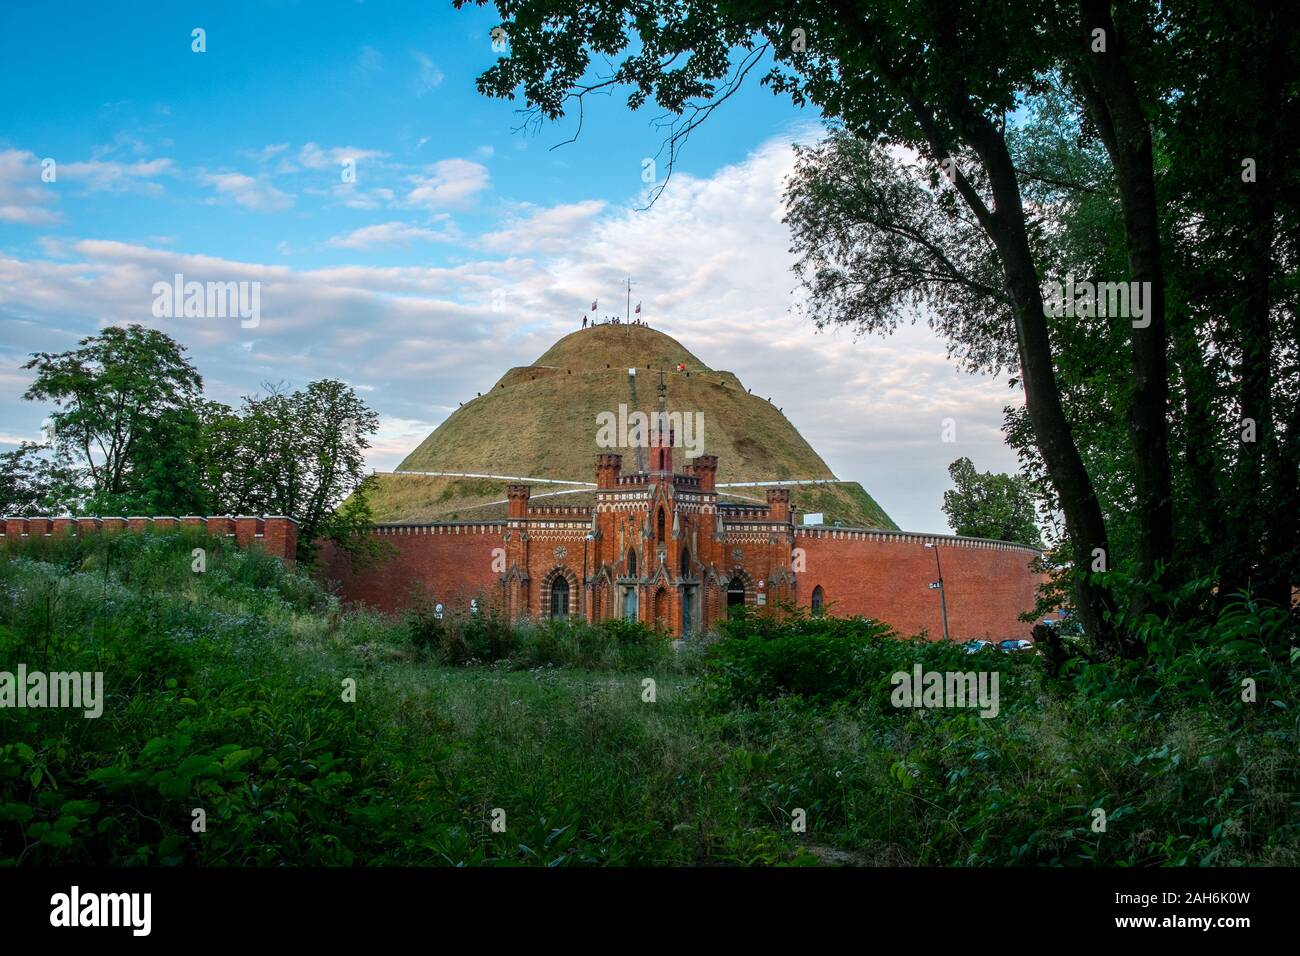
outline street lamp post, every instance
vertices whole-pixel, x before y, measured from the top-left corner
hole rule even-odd
[[[588,551],[589,544],[594,538],[593,533],[588,533],[584,538],[583,576],[581,592],[580,591],[581,612],[582,620],[587,623],[587,602],[586,597],[588,585],[587,577]]]
[[[934,551],[938,581],[929,586],[933,589],[940,590],[942,619],[945,643],[950,640],[946,603],[946,594],[942,574],[938,547],[933,543],[926,543],[925,547]]]

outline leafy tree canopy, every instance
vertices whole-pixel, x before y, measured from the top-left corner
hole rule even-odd
[[[977,472],[969,458],[963,457],[953,462],[948,469],[955,486],[944,493],[942,507],[954,532],[959,535],[1008,541],[1038,547],[1041,542],[1035,519],[1035,511],[1032,494],[1028,482],[1016,476],[987,472]]]

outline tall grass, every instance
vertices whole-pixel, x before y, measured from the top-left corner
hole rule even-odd
[[[1294,864],[1300,861],[1296,789],[1295,663],[1285,617],[1243,599],[1215,621],[1152,627],[1146,665],[1074,663],[1049,680],[1033,655],[963,654],[949,646],[904,640],[865,620],[744,618],[710,644],[675,650],[665,637],[628,624],[510,626],[490,615],[436,618],[420,607],[403,619],[345,610],[302,571],[200,534],[174,533],[27,541],[0,560],[0,669],[102,670],[108,697],[99,720],[69,710],[0,708],[0,864],[196,865],[869,863],[882,864]],[[926,669],[996,670],[1002,679],[1001,713],[988,721],[969,710],[900,710],[890,705],[890,673],[918,662]],[[193,548],[206,551],[206,571],[193,571]],[[1258,690],[1253,703],[1241,699],[1247,678]]]

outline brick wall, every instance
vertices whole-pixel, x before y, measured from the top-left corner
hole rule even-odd
[[[1029,570],[1029,563],[1037,551],[1000,542],[920,534],[823,529],[813,530],[797,528],[795,546],[804,549],[805,570],[797,574],[799,603],[809,605],[814,587],[821,586],[829,612],[837,616],[862,615],[885,621],[904,634],[926,631],[931,639],[942,639],[943,627],[940,594],[927,585],[937,579],[934,549],[925,548],[927,541],[937,545],[944,580],[950,635],[955,639],[1026,637],[1030,625],[1016,620],[1019,614],[1034,608],[1036,586],[1042,578]]]
[[[213,535],[233,537],[240,547],[258,546],[289,564],[294,563],[297,543],[297,521],[286,516],[249,517],[211,516],[186,516],[182,518],[167,516],[147,517],[128,517],[30,517],[7,517],[0,521],[0,543],[38,536],[69,534],[122,533],[145,533],[151,530],[166,531],[182,526],[202,529]]]
[[[939,591],[927,587],[936,578],[934,550],[925,548],[926,542],[937,544],[945,585],[950,633],[953,639],[1028,637],[1030,625],[1017,620],[1018,614],[1033,609],[1039,577],[1028,566],[1037,552],[1024,547],[976,539],[894,532],[794,527],[794,547],[802,550],[803,570],[795,572],[794,601],[808,607],[815,587],[822,587],[825,605],[837,616],[863,615],[887,622],[904,635],[925,632],[933,640],[943,639]],[[445,604],[449,610],[464,609],[474,597],[484,607],[500,603],[511,582],[502,585],[500,565],[494,570],[494,549],[502,548],[529,577],[527,595],[516,602],[537,614],[546,614],[547,582],[560,567],[581,576],[584,523],[580,529],[565,528],[562,515],[555,528],[531,527],[526,542],[517,530],[506,543],[507,522],[457,523],[380,527],[378,537],[394,547],[395,555],[384,565],[355,575],[346,556],[322,541],[323,574],[339,584],[342,598],[394,613],[408,607],[417,590]],[[774,534],[764,522],[754,522],[753,531],[734,528],[726,541],[704,550],[725,583],[738,568],[746,582],[746,603],[756,604],[761,579],[770,604],[783,597],[772,576],[792,564],[788,537]],[[708,591],[702,597],[718,606],[704,609],[706,620],[725,614],[725,593]],[[600,592],[596,615],[617,614],[616,594]],[[570,590],[570,614],[576,614],[579,598],[576,588]],[[642,588],[641,602],[654,601],[655,587]],[[602,537],[607,551],[617,536],[611,529]],[[588,571],[597,567],[593,548]],[[681,613],[674,604],[667,613]]]
[[[338,584],[345,600],[366,604],[387,612],[397,612],[409,607],[415,594],[423,594],[452,608],[465,609],[475,597],[483,608],[500,603],[502,588],[499,578],[503,568],[499,561],[494,563],[494,549],[503,549],[504,522],[483,523],[381,526],[376,532],[377,539],[394,549],[391,558],[376,568],[354,573],[348,556],[328,541],[319,541],[322,575]]]

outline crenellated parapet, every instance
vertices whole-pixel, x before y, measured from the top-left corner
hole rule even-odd
[[[0,521],[0,543],[43,537],[51,538],[63,535],[76,535],[161,532],[184,528],[198,529],[210,535],[233,538],[238,547],[247,548],[256,545],[288,564],[295,563],[299,522],[288,516],[156,516],[106,517],[90,516],[74,517],[66,515],[54,517],[9,516]]]

